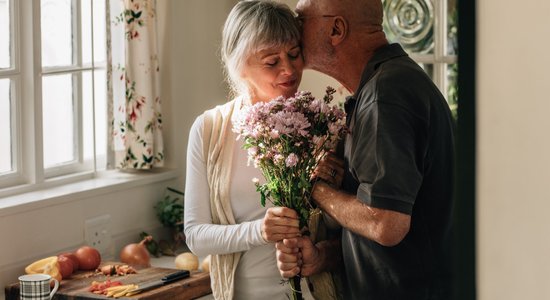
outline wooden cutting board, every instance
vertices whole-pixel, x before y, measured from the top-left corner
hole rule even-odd
[[[122,297],[117,299],[163,300],[179,299],[183,300],[194,299],[211,293],[209,273],[201,272],[192,272],[190,277],[129,297]],[[79,300],[102,299],[113,299],[87,291],[93,281],[105,281],[107,276],[90,272],[79,272],[75,274],[70,278],[62,281],[56,294],[54,295],[53,300]],[[151,267],[149,268],[139,269],[137,274],[131,274],[124,276],[110,276],[111,281],[120,281],[124,284],[142,284],[147,282],[161,279],[164,276],[178,271],[179,270],[166,268]],[[9,285],[5,288],[6,300],[19,300],[19,283]]]

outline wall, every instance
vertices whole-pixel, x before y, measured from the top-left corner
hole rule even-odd
[[[182,176],[179,181],[180,186],[184,186],[184,174],[188,132],[195,118],[207,109],[223,103],[229,100],[228,89],[224,80],[223,71],[220,61],[219,48],[222,28],[228,13],[237,1],[233,0],[215,1],[191,0],[182,1],[172,0],[158,1],[159,26],[162,33],[160,40],[162,50],[160,59],[161,65],[165,147],[168,166],[182,169]],[[339,89],[339,84],[328,77],[314,71],[305,71],[300,89],[311,90],[315,95],[323,95],[327,84]],[[297,0],[284,0],[282,1],[294,9]],[[335,99],[342,100],[344,95],[342,94]]]
[[[161,51],[160,60],[161,66],[164,127],[165,148],[168,165],[183,170],[179,185],[184,186],[184,174],[188,132],[195,118],[204,111],[228,100],[228,91],[225,83],[218,53],[222,27],[227,15],[236,0],[214,1],[190,0],[183,1],[171,0],[158,1],[159,26]]]
[[[477,23],[478,27],[477,48],[477,162],[477,242],[478,300],[550,299],[550,246],[548,212],[550,208],[550,156],[549,119],[550,105],[549,87],[550,79],[550,57],[547,52],[550,47],[550,20],[546,14],[550,9],[550,2],[530,0],[521,1],[477,0]]]

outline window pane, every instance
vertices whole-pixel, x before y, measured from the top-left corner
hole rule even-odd
[[[384,10],[384,30],[388,39],[392,42],[399,42],[408,52],[425,53],[433,53],[434,43],[433,35],[434,31],[434,23],[435,13],[432,0],[418,0],[414,1],[406,0],[383,0]]]
[[[3,173],[9,172],[13,170],[12,163],[12,141],[11,134],[12,136],[11,115],[10,79],[0,79],[0,174]]]
[[[87,71],[83,73],[83,111],[84,149],[84,160],[89,161],[93,160],[93,118],[92,120],[93,107],[92,96],[95,96],[95,102],[96,150],[96,154],[98,159],[98,163],[97,167],[100,169],[105,168],[104,159],[106,155],[107,144],[107,112],[106,89],[106,70],[98,70],[94,72],[95,74],[95,94],[92,94],[92,82],[91,71]]]
[[[456,117],[458,101],[458,87],[457,82],[458,68],[458,64],[451,64],[447,66],[447,99],[454,116]]]
[[[5,68],[10,68],[10,49],[11,45],[10,34],[10,0],[0,0],[0,69]]]
[[[98,1],[82,0],[81,4],[82,14],[81,12],[82,22],[82,44],[83,64],[91,64],[92,56],[92,42],[91,38],[92,34],[91,27],[92,29],[91,18],[92,14],[91,7],[93,3],[93,32],[94,38],[93,42],[94,58],[96,63],[106,61],[106,28],[105,24],[106,20],[105,9],[106,9],[104,0]]]
[[[82,49],[82,61],[84,65],[90,65],[92,60],[91,41],[91,0],[81,0],[81,18],[82,22],[81,27]]]
[[[95,62],[106,62],[106,13],[106,4],[104,0],[99,1],[95,0],[97,1],[93,1],[93,5],[94,14],[93,12],[94,32],[94,54]]]
[[[106,159],[108,131],[107,108],[107,74],[105,70],[95,70],[95,101],[96,133],[96,155],[100,158]],[[98,164],[98,168],[101,169],[105,168],[105,160],[102,164]]]
[[[92,80],[91,71],[85,71],[82,75],[82,84],[83,82],[82,91],[82,104],[83,108],[82,112],[83,130],[83,153],[85,161],[89,161],[93,160],[93,107]]]
[[[72,13],[71,0],[41,0],[42,52],[42,67],[61,66],[65,66],[72,65],[73,61],[72,18]]]
[[[73,93],[73,76],[69,74],[63,75],[49,76],[43,77],[43,119],[44,167],[46,168],[65,163],[70,162],[75,160],[76,137],[74,127],[75,129]]]
[[[450,55],[456,55],[458,52],[457,31],[458,11],[456,6],[457,0],[448,0],[448,8],[447,41],[447,53]]]

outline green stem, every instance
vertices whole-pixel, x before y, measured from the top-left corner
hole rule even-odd
[[[290,279],[291,291],[292,299],[295,300],[301,300],[303,299],[300,282],[301,278],[298,274]]]

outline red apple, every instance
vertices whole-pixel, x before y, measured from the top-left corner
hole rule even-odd
[[[79,261],[75,254],[73,253],[63,253],[58,256],[59,257],[65,257],[69,258],[72,262],[73,268],[73,272],[76,272],[79,268]]]
[[[72,274],[74,269],[72,260],[68,257],[59,255],[61,256],[58,256],[58,262],[62,278],[65,279],[69,278]]]

